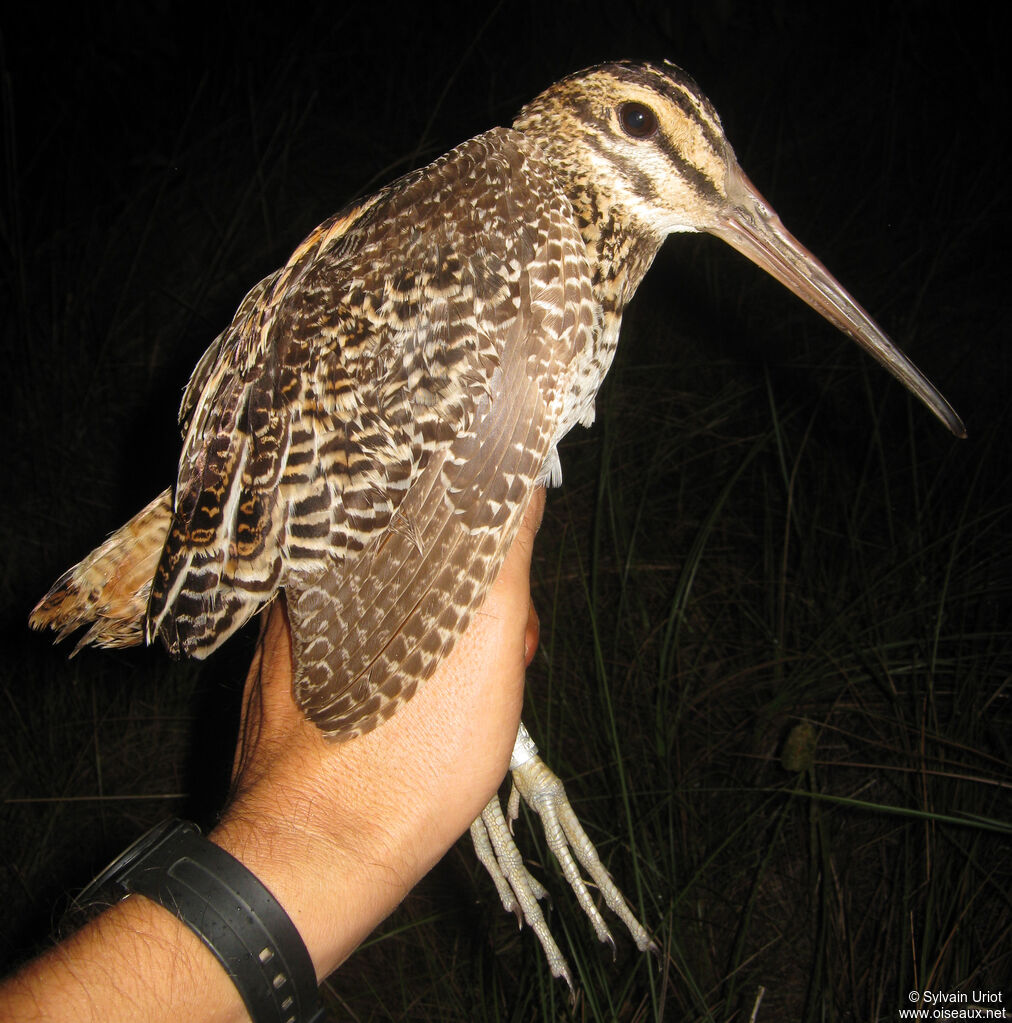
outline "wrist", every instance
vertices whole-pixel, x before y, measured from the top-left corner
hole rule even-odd
[[[245,865],[268,888],[291,919],[310,953],[319,980],[335,970],[396,906],[418,878],[408,864],[403,864],[403,851],[371,821],[358,828],[352,821],[331,818],[334,803],[311,804],[299,811],[265,806],[252,792],[233,801],[208,837]]]

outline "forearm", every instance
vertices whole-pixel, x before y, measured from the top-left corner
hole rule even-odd
[[[204,943],[169,911],[136,894],[108,909],[63,943],[49,951],[0,988],[0,1019],[68,1021],[78,1023],[131,1019],[170,1023],[188,1020],[240,1021],[248,1018],[236,988]],[[356,838],[357,849],[340,849],[334,841],[313,838],[311,829],[288,825],[279,818],[230,813],[210,837],[255,873],[275,895],[300,932],[321,978],[338,966],[403,897],[424,867],[405,849],[392,849],[378,830]]]
[[[144,898],[131,897],[106,911],[68,939],[28,965],[0,988],[0,1019],[76,1023],[107,1023],[111,1020],[140,1020],[156,1023],[177,1023],[181,1020],[238,1021],[248,1019],[237,991],[222,968],[193,933],[170,913]]]
[[[367,822],[358,821],[356,782],[345,791],[348,801],[344,827],[320,819],[320,805],[305,796],[264,784],[232,804],[210,838],[242,862],[267,886],[296,925],[310,953],[318,977],[322,978],[343,962],[376,925],[389,914],[430,866],[435,854],[410,834],[412,809],[403,805],[393,818],[383,813]],[[187,1020],[241,1021],[248,1018],[238,992],[214,956],[195,935],[170,912],[136,894],[108,909],[62,944],[54,948],[0,988],[0,1019],[67,1021],[77,1023],[130,1019],[171,1023]],[[328,815],[336,809],[332,798],[323,811]]]

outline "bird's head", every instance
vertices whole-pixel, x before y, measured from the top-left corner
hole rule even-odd
[[[755,262],[865,349],[929,407],[956,436],[965,436],[964,424],[943,396],[894,344],[810,251],[788,232],[777,215],[740,168],[714,108],[689,76],[672,64],[621,62],[596,66],[560,80],[522,109],[513,126],[538,143],[561,175],[592,247],[599,231],[625,232],[642,240],[651,256],[666,235],[676,232],[706,232],[719,237]]]

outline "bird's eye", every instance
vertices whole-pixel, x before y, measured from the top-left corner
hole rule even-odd
[[[621,105],[618,110],[619,120],[623,131],[632,138],[639,139],[645,139],[653,135],[658,130],[658,121],[654,111],[644,104],[636,102],[629,102]]]

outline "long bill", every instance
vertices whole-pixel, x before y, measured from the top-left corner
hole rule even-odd
[[[727,179],[728,204],[708,231],[729,244],[766,271],[863,348],[911,391],[958,437],[967,437],[964,424],[947,400],[875,323],[814,255],[786,230],[780,219],[740,168],[732,164]]]

